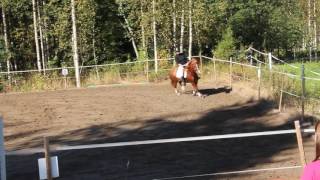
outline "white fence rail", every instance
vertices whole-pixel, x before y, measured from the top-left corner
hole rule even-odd
[[[188,142],[195,141],[214,140],[236,138],[254,137],[263,136],[277,135],[292,134],[296,134],[298,140],[300,155],[301,153],[300,147],[301,145],[301,141],[299,145],[299,140],[302,141],[300,132],[309,133],[315,133],[314,129],[306,129],[300,130],[300,124],[296,120],[296,129],[282,130],[269,131],[259,132],[241,133],[220,135],[204,136],[196,137],[176,138],[168,139],[148,140],[142,141],[118,142],[114,143],[94,144],[89,145],[67,146],[63,146],[55,147],[54,150],[57,151],[76,150],[85,149],[100,148],[121,147],[147,145],[157,144],[170,143]],[[274,167],[259,169],[254,169],[238,171],[225,172],[211,173],[195,175],[184,176],[180,176],[164,178],[158,178],[152,180],[160,180],[179,179],[201,177],[208,176],[227,175],[238,174],[259,172],[280,170],[301,168],[303,166],[291,166],[289,167]],[[14,155],[25,155],[44,152],[44,149],[40,148],[35,149],[27,149],[16,151],[6,153],[7,156]],[[302,157],[303,162],[304,157]],[[303,146],[302,149],[303,152]]]
[[[53,149],[57,151],[74,150],[86,149],[105,148],[114,147],[135,146],[142,145],[159,144],[168,143],[189,142],[194,141],[217,140],[221,139],[242,138],[248,137],[267,136],[274,135],[291,134],[295,134],[297,130],[293,129],[289,129],[291,130],[281,130],[271,131],[257,132],[243,133],[229,134],[221,135],[201,136],[197,137],[175,138],[168,139],[148,140],[142,141],[120,142],[113,143],[95,144],[86,145],[70,146],[55,146]],[[9,152],[6,153],[6,155],[21,155],[40,153],[44,151],[42,148],[29,148],[31,149],[26,149]],[[301,132],[308,133],[314,133],[314,129],[305,129]]]

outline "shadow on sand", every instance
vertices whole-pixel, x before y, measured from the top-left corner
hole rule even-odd
[[[271,157],[282,151],[297,147],[294,133],[289,135],[232,139],[174,143],[150,145],[92,149],[55,152],[59,157],[61,180],[77,180],[82,179],[99,180],[104,179],[147,180],[158,178],[238,170],[242,170],[263,163],[272,162]],[[142,125],[136,128],[131,128],[138,122],[132,121],[126,121],[115,124],[104,124],[91,126],[57,135],[53,140],[52,144],[71,145],[131,141],[172,138],[238,133],[292,129],[294,120],[299,119],[298,115],[279,120],[278,125],[271,125],[262,120],[261,116],[266,117],[274,115],[272,102],[266,100],[252,101],[242,104],[237,104],[210,111],[196,119],[181,122],[173,121],[171,118],[180,114],[144,121]],[[8,180],[38,179],[37,160],[42,154],[33,155],[7,156],[8,168]],[[212,94],[229,91],[224,88],[202,90],[203,93]],[[200,177],[199,179],[216,179],[212,177]],[[283,163],[289,160],[284,158],[277,163]],[[34,143],[33,147],[39,147],[42,143]]]

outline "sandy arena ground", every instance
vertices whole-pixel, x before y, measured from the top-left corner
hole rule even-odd
[[[293,111],[278,113],[271,101],[264,99],[257,102],[256,97],[257,92],[247,87],[236,83],[232,91],[221,83],[200,83],[200,88],[202,92],[208,95],[205,99],[194,97],[189,92],[177,97],[167,81],[167,83],[139,85],[105,87],[32,93],[0,94],[0,113],[4,116],[5,128],[5,143],[7,151],[29,148],[42,147],[43,136],[52,136],[51,145],[73,145],[172,138],[223,134],[292,129],[293,122],[300,117]],[[247,138],[149,145],[54,152],[59,158],[60,180],[147,180],[171,177],[221,172],[235,171],[273,167],[282,167],[299,165],[299,155],[295,135],[266,136]],[[31,155],[13,155],[7,156],[7,168],[8,180],[25,180],[38,179],[37,158],[42,157],[43,152]],[[226,179],[292,180],[299,179],[301,168],[278,171],[259,172],[246,174],[236,174],[225,176],[208,176],[184,178],[197,180]],[[305,146],[309,161],[312,156],[312,143],[309,137],[305,137]]]

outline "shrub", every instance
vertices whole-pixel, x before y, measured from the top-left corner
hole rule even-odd
[[[213,53],[215,57],[223,59],[229,59],[229,57],[234,56],[236,51],[234,50],[236,49],[235,44],[236,44],[235,40],[233,36],[233,33],[230,27],[229,27],[223,35],[222,39],[218,44],[215,49]]]

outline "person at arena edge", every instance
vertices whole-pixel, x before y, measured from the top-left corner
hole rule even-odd
[[[320,121],[317,121],[316,125],[315,126],[315,140],[316,146],[315,148],[316,152],[316,156],[314,160],[310,163],[306,165],[303,171],[303,173],[301,177],[301,180],[320,180]]]
[[[189,65],[188,64],[189,61],[184,52],[182,52],[176,51],[176,54],[175,59],[176,63],[178,66],[176,74],[176,77],[182,81],[182,88],[183,92],[185,90],[186,82],[187,73],[185,67]]]

